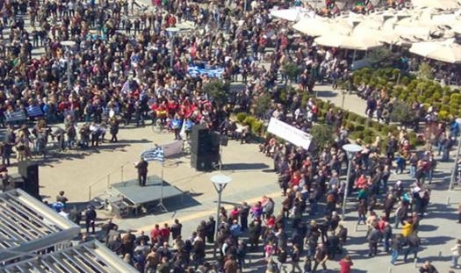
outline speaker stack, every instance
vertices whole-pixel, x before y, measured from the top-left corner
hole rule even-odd
[[[18,171],[19,175],[23,178],[24,182],[23,187],[22,189],[29,194],[38,199],[40,199],[39,188],[39,168],[38,164],[32,163],[25,161],[23,161],[18,163]]]
[[[191,166],[198,171],[211,171],[219,164],[220,156],[220,139],[219,134],[210,130],[202,125],[196,125],[192,128],[191,137]]]

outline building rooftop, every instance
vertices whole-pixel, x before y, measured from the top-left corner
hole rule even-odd
[[[66,243],[67,244],[80,233],[80,227],[58,214],[52,209],[45,204],[19,189],[9,191],[0,193],[0,263],[8,262],[14,259],[22,258],[30,258],[35,253],[60,244]]]
[[[111,251],[102,244],[96,241],[92,241],[73,247],[71,247],[27,260],[22,261],[0,268],[0,273],[16,273],[23,272],[52,273],[78,273],[113,273],[117,272],[130,273],[140,272],[118,257]]]

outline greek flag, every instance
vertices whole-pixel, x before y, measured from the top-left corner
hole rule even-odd
[[[161,146],[157,146],[153,148],[142,152],[141,157],[145,159],[143,160],[150,161],[155,161],[163,163],[165,159],[163,147]]]
[[[43,114],[43,112],[40,106],[36,105],[37,106],[32,105],[30,106],[28,106],[26,110],[29,117],[35,117],[42,116]]]
[[[4,114],[6,123],[7,122],[16,122],[23,121],[27,120],[27,118],[24,112],[25,111],[19,110],[18,111],[10,112],[5,112]]]

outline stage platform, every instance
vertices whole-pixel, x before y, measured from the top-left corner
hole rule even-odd
[[[137,179],[111,184],[110,195],[115,196],[122,197],[125,202],[135,208],[135,214],[137,214],[140,207],[143,207],[147,209],[158,204],[162,196],[162,181],[160,177],[156,175],[152,175],[147,178],[146,186],[140,187]],[[183,197],[183,192],[177,188],[163,181],[163,200],[176,197]]]

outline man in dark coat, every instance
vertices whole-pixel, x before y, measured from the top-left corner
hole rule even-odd
[[[146,184],[148,169],[148,163],[145,159],[141,157],[141,160],[135,165],[135,169],[136,167],[138,171],[138,177],[139,185],[143,188]]]
[[[89,206],[88,210],[86,210],[85,214],[86,218],[85,219],[86,227],[86,231],[88,234],[91,226],[92,232],[93,235],[95,232],[95,223],[97,216],[97,214],[94,207],[93,206]]]

